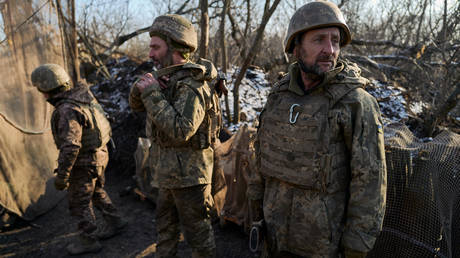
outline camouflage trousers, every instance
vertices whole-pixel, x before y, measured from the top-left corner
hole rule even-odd
[[[74,167],[71,173],[68,192],[69,209],[72,217],[77,220],[78,226],[78,230],[82,231],[82,234],[91,235],[97,228],[93,205],[100,210],[105,218],[110,217],[119,217],[117,210],[111,201],[106,191],[103,189],[105,180],[104,175],[104,171],[105,167],[99,166],[88,166],[86,167]]]
[[[215,257],[215,247],[214,234],[209,213],[210,211],[211,185],[198,185],[192,187],[176,189],[168,189],[160,188],[157,201],[156,222],[158,236],[156,257],[176,257],[181,225],[184,232],[185,238],[192,250],[192,257]]]

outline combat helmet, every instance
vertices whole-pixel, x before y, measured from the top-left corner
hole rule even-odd
[[[54,90],[63,86],[70,87],[71,83],[71,79],[65,70],[60,66],[56,64],[45,64],[39,66],[32,72],[31,77],[32,84],[37,87],[40,92],[48,93]]]
[[[287,36],[285,40],[285,53],[292,53],[294,46],[295,37],[301,33],[315,29],[334,26],[338,27],[342,29],[340,46],[342,47],[350,43],[351,39],[351,33],[339,8],[333,3],[325,1],[318,1],[312,2],[306,4],[297,10],[292,17],[289,24]]]
[[[150,29],[149,33],[151,37],[158,33],[168,37],[175,42],[188,47],[190,50],[190,52],[194,52],[197,48],[197,34],[195,29],[191,22],[185,18],[179,15],[175,14],[165,14],[167,15],[158,16],[154,21]]]

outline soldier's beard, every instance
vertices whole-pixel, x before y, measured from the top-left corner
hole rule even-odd
[[[159,60],[154,60],[153,59],[155,68],[160,69],[170,66],[173,64],[172,54],[173,53],[169,51],[169,48],[166,54],[166,55],[161,58],[157,59]]]
[[[304,73],[311,74],[322,77],[323,75],[324,77],[324,73],[321,69],[320,66],[316,63],[312,65],[309,66],[304,63],[300,58],[298,61],[298,63],[300,68]]]
[[[319,62],[328,61],[332,62],[332,66],[329,70],[333,69],[335,66],[337,61],[336,61],[332,55],[323,55],[325,54],[320,55],[316,58],[315,63],[311,65],[306,65],[304,61],[303,61],[308,55],[306,51],[304,49],[300,48],[299,53],[296,57],[300,68],[304,73],[310,74],[314,76],[323,77],[324,75],[327,71],[323,71],[321,67],[318,63]]]

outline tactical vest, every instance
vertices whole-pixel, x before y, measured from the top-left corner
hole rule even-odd
[[[90,103],[82,102],[75,99],[69,98],[64,99],[60,101],[56,105],[56,110],[60,104],[61,105],[65,103],[70,103],[80,108],[88,120],[88,125],[82,128],[81,148],[80,151],[82,153],[97,149],[104,146],[109,142],[112,133],[110,123],[104,114],[104,110],[103,109],[94,97],[93,98]],[[52,129],[55,142],[58,147],[62,144],[57,136],[57,127],[56,129],[57,121],[57,111],[54,111],[52,118]]]
[[[161,76],[164,73],[172,74],[168,82],[168,88],[164,89],[163,93],[169,102],[173,102],[175,90],[178,85],[186,84],[193,88],[199,88],[203,94],[204,98],[205,114],[204,118],[197,131],[186,143],[178,144],[170,140],[168,135],[160,130],[155,130],[154,128],[153,121],[147,121],[147,136],[151,135],[158,144],[162,147],[168,148],[173,147],[177,148],[182,147],[190,147],[194,149],[205,149],[214,144],[218,137],[221,125],[222,125],[220,104],[218,97],[214,90],[214,88],[209,85],[207,75],[209,68],[198,64],[186,63],[187,64],[169,67],[159,70],[157,76]]]
[[[270,94],[269,99],[261,116],[261,126],[259,130],[259,143],[260,171],[264,176],[278,179],[304,189],[326,192],[332,179],[336,179],[338,175],[343,176],[349,168],[347,150],[343,138],[331,132],[331,123],[336,123],[338,114],[332,109],[338,101],[349,92],[362,86],[365,81],[353,80],[355,83],[348,84],[346,80],[338,84],[330,84],[330,87],[322,87],[306,95],[302,96],[287,90],[290,80],[289,75],[276,86],[276,90]]]

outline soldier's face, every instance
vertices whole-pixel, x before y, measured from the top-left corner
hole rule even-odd
[[[159,69],[163,67],[165,67],[166,56],[168,51],[168,47],[166,42],[162,39],[160,37],[154,36],[152,38],[151,36],[150,49],[149,56],[152,60],[154,63],[155,67]]]
[[[307,31],[302,37],[301,42],[302,43],[294,48],[294,54],[297,59],[302,60],[309,73],[321,75],[335,67],[340,51],[340,30],[336,27],[330,27]]]

